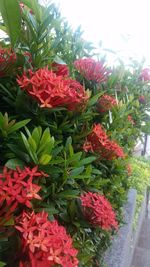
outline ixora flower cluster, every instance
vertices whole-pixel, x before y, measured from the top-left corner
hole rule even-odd
[[[1,48],[0,46],[0,77],[3,77],[7,75],[9,69],[16,61],[16,54],[9,49],[5,48]]]
[[[37,167],[35,167],[32,169],[25,167],[22,171],[19,167],[15,170],[8,169],[7,167],[4,167],[2,173],[0,173],[0,224],[1,226],[5,224],[9,220],[20,205],[25,206],[29,208],[32,208],[31,200],[36,199],[41,200],[41,196],[37,193],[40,191],[41,187],[33,182],[33,179],[37,179],[37,177],[46,177],[47,175],[42,172],[38,172]]]
[[[58,265],[64,267],[68,266],[69,267],[78,267],[78,259],[76,258],[78,251],[72,247],[72,239],[66,232],[65,228],[62,226],[60,226],[56,220],[52,221],[48,221],[48,213],[42,212],[36,214],[33,212],[31,213],[23,212],[20,216],[16,218],[16,225],[15,227],[18,231],[20,236],[21,242],[21,254],[20,267],[32,266],[39,267],[49,267]]]
[[[97,108],[98,112],[106,112],[110,110],[117,105],[117,102],[115,98],[109,95],[104,94],[98,101],[97,104]]]
[[[110,140],[100,124],[95,124],[93,127],[92,131],[87,137],[85,142],[83,146],[84,151],[87,152],[92,152],[98,154],[99,158],[102,159],[112,160],[120,157],[121,158],[125,158],[125,155],[122,149],[118,144],[113,141]]]
[[[82,85],[78,82],[72,79],[66,78],[66,79],[62,76],[61,75],[56,75],[57,71],[55,73],[47,68],[43,68],[45,69],[40,69],[35,72],[29,70],[28,75],[26,74],[22,75],[24,76],[18,78],[18,83],[22,89],[27,91],[30,95],[36,99],[37,99],[40,104],[41,107],[46,108],[65,107],[69,110],[76,110],[80,107],[86,106],[85,105],[88,99],[89,98]],[[59,74],[60,74],[60,66],[59,68]]]
[[[85,77],[87,80],[96,82],[97,83],[101,83],[106,81],[108,77],[109,73],[110,75],[110,70],[107,69],[102,62],[98,62],[91,58],[86,58],[84,59],[80,59],[75,61],[74,64],[75,67],[83,77]]]
[[[118,224],[116,218],[115,212],[113,210],[111,205],[107,199],[103,196],[97,193],[87,192],[81,196],[81,202],[83,214],[90,224],[93,226],[102,228],[104,230],[111,230],[112,228],[117,229],[118,229]]]

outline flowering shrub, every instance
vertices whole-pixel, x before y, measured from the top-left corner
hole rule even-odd
[[[89,267],[102,265],[103,254],[123,220],[122,207],[125,202],[128,188],[129,188],[128,179],[131,173],[128,157],[132,153],[137,140],[141,135],[141,131],[149,132],[149,116],[147,112],[150,107],[150,95],[147,71],[140,72],[142,67],[134,64],[131,71],[122,66],[112,68],[106,67],[107,63],[101,60],[97,61],[91,57],[94,53],[91,44],[84,40],[80,28],[73,32],[68,24],[62,18],[57,8],[51,3],[48,8],[41,5],[36,1],[0,1],[1,25],[6,32],[7,38],[1,39],[0,60],[0,141],[0,261],[0,265],[4,265],[16,267],[37,267],[62,266],[66,267],[85,266]]]

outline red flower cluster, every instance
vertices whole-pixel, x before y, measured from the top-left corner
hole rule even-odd
[[[100,112],[105,112],[112,109],[112,107],[117,105],[117,102],[115,98],[111,96],[107,95],[103,95],[98,101],[97,106],[97,110]]]
[[[36,177],[47,176],[43,173],[37,171],[37,167],[36,167],[32,169],[26,167],[22,170],[21,171],[19,167],[15,170],[8,170],[5,166],[3,170],[3,171],[0,175],[0,225],[2,225],[11,218],[11,217],[13,213],[19,205],[19,204],[23,204],[29,208],[33,207],[32,206],[30,201],[33,199],[41,199],[41,198],[38,194],[39,190],[40,192],[41,187],[36,184],[33,183],[33,179]]]
[[[88,99],[88,96],[85,91],[81,84],[74,80],[70,79],[65,79],[61,76],[58,76],[47,68],[42,68],[44,69],[40,69],[35,72],[29,71],[29,77],[25,74],[21,77],[18,78],[18,84],[39,102],[41,107],[52,108],[62,106],[60,107],[65,107],[69,110],[76,110],[80,107],[85,105]]]
[[[28,266],[33,267],[45,267],[49,266],[49,267],[57,265],[65,267],[78,267],[78,261],[76,257],[78,251],[72,247],[72,239],[66,232],[65,227],[58,225],[58,221],[48,221],[48,213],[44,212],[44,211],[36,214],[33,211],[31,214],[24,212],[16,219],[16,224],[15,228],[20,232],[21,243],[22,247],[22,253],[21,258],[20,267],[24,267]]]
[[[9,49],[0,48],[0,77],[6,76],[10,67],[15,63],[16,59],[16,54]]]
[[[146,68],[142,70],[140,75],[140,79],[143,81],[150,81],[150,69],[148,68]]]
[[[132,116],[128,115],[128,120],[133,126],[135,124],[134,119],[133,121]]]
[[[67,66],[68,65],[63,64],[59,64],[55,62],[52,64],[53,70],[53,72],[56,73],[57,76],[65,76],[63,77],[68,76],[69,76],[69,70]]]
[[[88,80],[93,81],[97,83],[101,83],[106,81],[108,76],[110,72],[104,65],[102,62],[98,62],[91,58],[88,58],[84,59],[80,59],[75,61],[74,64],[75,68],[80,72],[80,74]]]
[[[141,104],[145,104],[146,103],[145,96],[141,95],[140,97],[139,95],[139,101]]]
[[[98,125],[94,125],[94,126],[91,133],[88,135],[86,140],[83,146],[84,151],[87,152],[89,152],[88,151],[97,153],[100,157],[100,159],[104,158],[108,160],[112,160],[120,157],[124,159],[125,155],[122,149],[118,144],[113,141],[110,140],[100,124],[96,124]]]
[[[80,196],[83,213],[83,214],[90,224],[96,227],[100,227],[105,230],[110,230],[113,228],[117,229],[118,228],[118,224],[116,220],[116,216],[109,201],[103,196],[97,193],[88,192]]]

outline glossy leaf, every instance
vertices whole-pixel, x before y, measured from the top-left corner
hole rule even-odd
[[[20,9],[19,2],[15,0],[1,0],[0,3],[0,12],[2,16],[6,29],[11,41],[12,46],[14,46],[15,45],[20,34],[21,26],[21,20]]]

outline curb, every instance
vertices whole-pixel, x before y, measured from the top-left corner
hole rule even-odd
[[[145,191],[145,195],[139,216],[138,223],[137,228],[136,226],[136,231],[133,230],[133,222],[136,205],[136,196],[137,194],[135,189],[130,189],[128,193],[127,203],[126,204],[124,208],[124,217],[125,225],[124,225],[119,229],[118,233],[114,238],[112,245],[106,252],[104,259],[105,265],[109,267],[130,267],[131,264],[134,251],[137,241],[143,220],[145,216],[146,212],[147,195]]]

